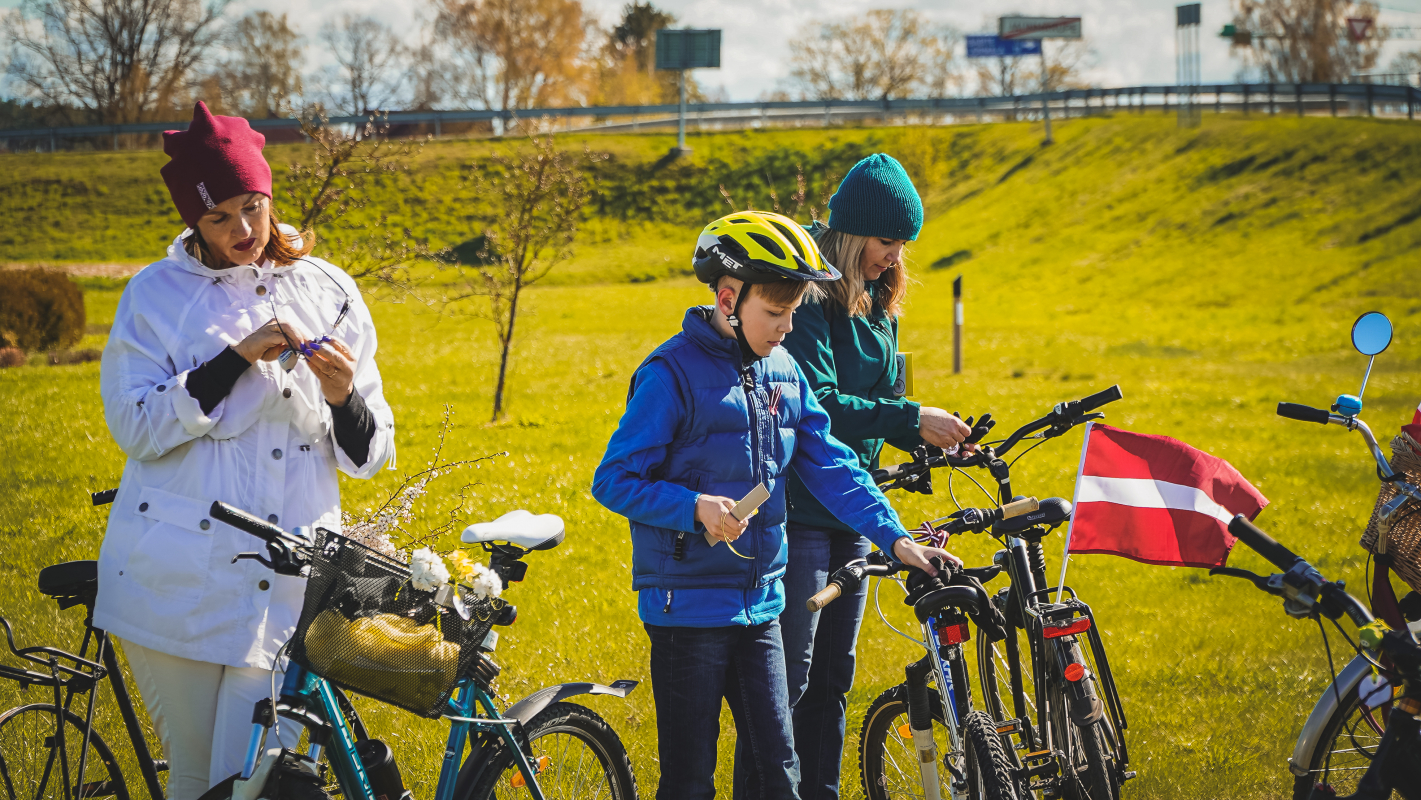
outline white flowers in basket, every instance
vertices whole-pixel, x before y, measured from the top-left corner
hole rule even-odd
[[[420,591],[433,592],[450,580],[450,573],[441,557],[428,548],[421,548],[413,553],[410,560],[411,578],[411,585]]]
[[[448,560],[454,564],[457,575],[457,582],[467,587],[480,599],[497,598],[502,592],[502,580],[485,565],[476,561],[463,551],[455,550],[447,555]],[[422,591],[431,592],[450,582],[451,574],[443,558],[428,548],[423,548],[412,553],[410,562],[412,587]]]

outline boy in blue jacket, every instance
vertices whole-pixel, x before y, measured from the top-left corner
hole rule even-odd
[[[633,586],[651,645],[650,669],[657,714],[661,775],[657,798],[712,798],[722,697],[729,703],[742,744],[735,797],[796,798],[798,781],[779,617],[785,603],[781,582],[787,558],[784,480],[791,468],[829,511],[903,562],[933,572],[928,558],[950,554],[915,544],[852,451],[829,435],[829,421],[795,361],[780,346],[809,282],[838,279],[801,226],[778,214],[748,211],[731,214],[707,226],[699,238],[693,263],[698,278],[716,291],[715,305],[690,308],[681,332],[649,354],[632,379],[627,408],[594,477],[593,494],[607,508],[629,518],[633,544]],[[741,522],[730,513],[736,502],[762,482],[771,494],[758,513]]]

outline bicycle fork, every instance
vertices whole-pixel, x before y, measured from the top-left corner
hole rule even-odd
[[[950,671],[935,647],[930,649],[928,655],[905,668],[910,730],[925,800],[941,800],[939,764],[945,766],[952,777],[949,792],[952,798],[965,797],[968,787],[965,774],[953,764],[965,751],[960,732],[955,691]],[[930,675],[936,675],[943,709],[944,726],[947,730],[949,752],[941,759],[934,739],[930,696],[927,684]],[[935,643],[934,621],[930,618],[924,625],[924,641]]]

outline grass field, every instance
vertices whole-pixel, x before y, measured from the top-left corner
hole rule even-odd
[[[416,464],[433,445],[442,403],[457,409],[456,457],[508,449],[512,456],[478,472],[477,517],[492,517],[517,507],[562,514],[570,534],[558,550],[530,557],[529,579],[508,593],[521,615],[499,644],[507,700],[559,679],[646,679],[646,646],[629,589],[627,526],[589,498],[590,477],[621,411],[629,374],[648,350],[678,329],[683,309],[708,294],[678,272],[700,219],[714,214],[715,182],[727,164],[789,164],[801,159],[830,174],[862,150],[881,146],[909,163],[928,200],[928,224],[912,252],[917,280],[903,324],[903,349],[914,352],[920,401],[970,413],[991,410],[1008,429],[1038,416],[1052,404],[1120,383],[1126,398],[1107,409],[1112,425],[1177,437],[1231,461],[1273,501],[1258,523],[1360,591],[1365,564],[1356,543],[1377,491],[1360,437],[1274,417],[1279,399],[1324,406],[1339,392],[1355,392],[1365,364],[1346,344],[1352,319],[1373,308],[1389,313],[1399,332],[1372,375],[1365,416],[1383,436],[1407,420],[1421,395],[1421,286],[1418,188],[1402,177],[1421,166],[1416,128],[1366,120],[1209,118],[1200,131],[1177,131],[1171,118],[1119,118],[1061,124],[1056,145],[1042,151],[1027,124],[937,129],[790,131],[701,137],[691,164],[671,167],[658,191],[694,195],[643,204],[668,137],[597,138],[592,145],[620,154],[604,183],[629,197],[626,214],[609,207],[596,215],[561,283],[533,290],[514,359],[509,422],[485,426],[497,360],[488,323],[407,304],[375,303],[387,395],[395,409],[403,464]],[[1073,558],[1069,580],[1097,610],[1124,696],[1136,779],[1126,786],[1126,798],[1277,798],[1291,790],[1285,762],[1299,727],[1329,677],[1315,625],[1288,619],[1275,602],[1243,583],[1101,556]],[[97,392],[98,364],[1,370],[0,485],[0,608],[26,643],[75,632],[79,619],[42,601],[32,586],[40,565],[96,555],[105,517],[87,505],[85,492],[116,485],[123,458],[106,433]],[[31,222],[0,233],[0,261],[151,260],[172,236],[153,154],[0,157],[0,211]],[[916,655],[869,612],[860,641],[860,668],[849,711],[852,730],[873,696],[902,679],[902,666]],[[394,744],[417,797],[429,797],[443,740],[441,727],[371,707],[375,729]],[[643,790],[651,791],[658,776],[651,695],[647,685],[626,700],[590,699],[626,740]],[[1013,472],[1019,492],[1070,497],[1079,435],[1037,449]],[[452,142],[426,147],[412,180],[435,193],[440,170],[473,159],[486,144]],[[966,280],[965,373],[950,372],[950,281]],[[460,235],[428,193],[398,200],[401,209],[419,208],[432,240],[453,244]],[[110,320],[122,283],[87,281],[90,323]],[[892,498],[908,522],[946,513],[947,496]],[[386,495],[398,479],[390,474],[342,487],[352,507]],[[768,191],[744,177],[726,185],[740,202],[769,207]],[[985,563],[995,546],[981,537],[953,543],[969,563]],[[845,760],[845,794],[857,795],[857,761],[851,749]],[[1264,571],[1263,560],[1240,548],[1231,564]],[[731,736],[726,735],[720,774],[727,792]],[[886,594],[884,611],[901,623],[905,609]],[[65,195],[55,187],[78,179],[91,188]],[[1058,568],[1061,542],[1048,542],[1048,564]]]

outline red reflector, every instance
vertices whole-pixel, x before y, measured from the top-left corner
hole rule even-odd
[[[1044,627],[1043,632],[1044,638],[1056,638],[1069,635],[1081,633],[1090,629],[1091,625],[1090,618],[1083,617],[1073,621],[1069,624],[1061,627],[1049,626]]]
[[[1064,669],[1064,677],[1071,682],[1076,682],[1080,680],[1084,677],[1086,671],[1084,666],[1079,663],[1071,663]]]
[[[943,626],[938,629],[938,636],[940,644],[945,645],[955,645],[965,643],[969,638],[968,622],[964,621],[957,624]]]

